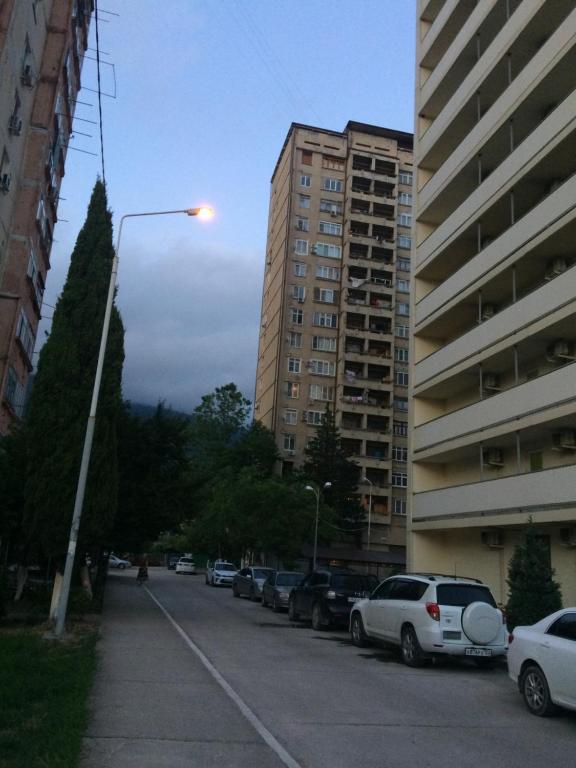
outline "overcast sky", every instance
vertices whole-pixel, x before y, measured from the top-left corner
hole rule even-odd
[[[209,202],[218,212],[210,223],[179,215],[127,221],[122,234],[118,302],[126,328],[126,356],[123,385],[125,398],[154,405],[161,398],[176,409],[189,411],[213,388],[234,381],[249,399],[253,398],[267,222],[270,176],[292,120],[341,131],[349,119],[409,131],[413,125],[415,0],[163,0],[108,0],[101,4],[100,45],[103,60],[115,65],[102,67],[102,89],[117,96],[102,100],[106,179],[115,222],[125,213],[185,208]],[[64,280],[75,239],[84,219],[91,190],[100,168],[100,158],[77,151],[69,152],[46,294],[44,314],[49,317]],[[99,153],[98,126],[77,120],[75,130],[93,135],[93,139],[77,134],[70,144],[80,150]],[[94,106],[78,105],[77,118],[98,120],[96,94],[84,89],[78,99]],[[96,63],[86,59],[82,78],[87,89],[96,87]]]

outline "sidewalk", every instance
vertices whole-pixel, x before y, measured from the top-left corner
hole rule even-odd
[[[144,589],[138,586],[133,571],[109,577],[103,618],[102,637],[99,643],[99,664],[90,704],[91,718],[84,742],[82,768],[213,768],[281,768],[282,763],[240,712],[165,618]]]

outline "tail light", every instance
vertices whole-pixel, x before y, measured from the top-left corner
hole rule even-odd
[[[427,612],[432,619],[436,621],[440,621],[440,606],[436,603],[426,603],[426,608]]]
[[[511,632],[508,636],[508,644],[511,645],[514,639],[514,634],[512,633]]]

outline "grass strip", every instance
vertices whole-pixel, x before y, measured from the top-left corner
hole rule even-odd
[[[0,768],[78,768],[81,744],[88,720],[87,700],[91,687],[96,665],[96,632],[92,630],[66,643],[49,642],[33,631],[0,632]]]

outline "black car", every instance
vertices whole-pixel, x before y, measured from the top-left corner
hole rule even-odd
[[[291,590],[288,606],[288,616],[291,621],[311,620],[313,628],[317,630],[326,629],[334,625],[348,625],[351,609],[354,603],[368,596],[379,583],[374,576],[361,574],[348,570],[338,570],[318,569],[308,574],[302,583]]]

